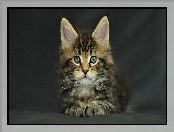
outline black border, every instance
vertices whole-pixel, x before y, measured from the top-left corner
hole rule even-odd
[[[167,7],[7,7],[7,125],[167,125]],[[166,124],[9,124],[9,99],[10,101],[9,96],[9,82],[8,84],[9,80],[9,10],[12,9],[85,9],[83,8],[88,9],[166,9]]]

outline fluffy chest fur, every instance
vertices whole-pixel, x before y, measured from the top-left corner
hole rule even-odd
[[[103,81],[107,80],[106,79],[106,78],[90,79],[85,78],[77,81],[76,81],[74,86],[75,86],[73,90],[71,91],[70,96],[74,97],[75,96],[79,98],[89,98],[95,96],[95,90],[99,90],[100,91],[106,88],[104,85]],[[76,83],[77,82],[79,83]]]
[[[79,98],[90,97],[94,95],[95,94],[94,89],[93,87],[88,86],[84,85],[86,86],[80,86],[76,88],[73,90],[72,91],[70,95],[70,96],[74,97],[75,96]]]

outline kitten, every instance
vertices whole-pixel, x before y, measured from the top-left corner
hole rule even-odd
[[[60,29],[61,35],[61,39],[62,43],[60,49],[60,64],[61,92],[64,105],[63,113],[68,114],[75,116],[80,116],[84,117],[96,115],[103,115],[114,112],[119,113],[125,112],[128,101],[128,92],[123,77],[114,61],[111,53],[111,49],[109,41],[109,22],[107,16],[104,16],[100,21],[97,26],[93,33],[85,32],[77,33],[67,19],[63,18],[62,17]]]

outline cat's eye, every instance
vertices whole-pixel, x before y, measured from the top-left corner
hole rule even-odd
[[[79,63],[81,62],[80,57],[78,56],[74,56],[74,62],[78,64]]]
[[[95,56],[91,56],[90,61],[90,63],[96,63],[97,59],[97,57]]]

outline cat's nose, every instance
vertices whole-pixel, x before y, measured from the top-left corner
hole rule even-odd
[[[82,70],[84,74],[88,74],[86,73],[90,70]]]

